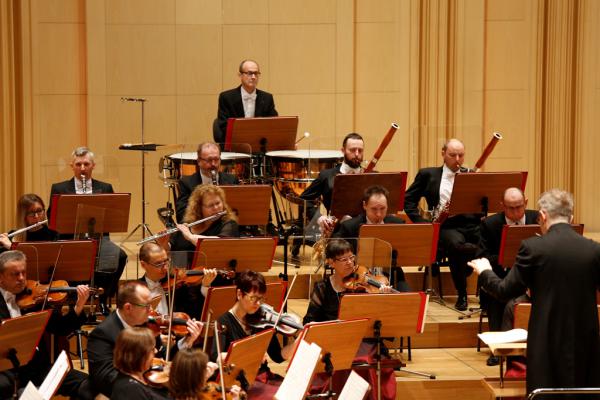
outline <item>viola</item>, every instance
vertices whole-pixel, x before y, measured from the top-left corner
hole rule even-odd
[[[178,288],[183,285],[195,286],[201,284],[204,275],[204,271],[205,267],[197,267],[188,270],[179,268],[173,268],[172,270],[171,279],[163,279],[162,286],[164,290],[169,290],[170,281],[176,276],[176,284]],[[217,274],[232,280],[235,276],[235,271],[231,270],[225,270],[217,269]]]
[[[47,301],[51,305],[57,305],[65,302],[69,293],[76,293],[78,288],[69,286],[68,282],[64,280],[57,280],[53,281],[50,288],[48,284],[41,284],[37,281],[33,280],[27,280],[27,287],[21,294],[17,295],[17,305],[22,309],[27,309],[43,303],[47,292],[49,292]],[[101,288],[90,288],[90,294],[101,294],[105,291]]]
[[[361,266],[357,266],[352,273],[343,279],[343,283],[346,290],[350,292],[363,293],[380,293],[379,288],[383,285],[389,285],[389,280],[383,275],[375,275],[371,273],[367,267]],[[399,292],[392,288],[390,292],[397,293]]]
[[[163,315],[153,311],[149,315],[147,325],[156,335],[161,334],[168,334],[167,330],[169,326],[169,322],[170,318],[169,315]],[[190,316],[183,312],[174,312],[172,317],[171,330],[175,336],[180,337],[184,336],[188,334],[187,325],[187,321],[190,320]]]
[[[201,394],[201,400],[223,400],[222,390],[221,386],[214,382],[207,382],[207,383]],[[231,400],[235,397],[230,393],[232,388],[225,388],[226,395],[226,400]],[[240,391],[238,399],[244,400],[248,397],[244,391]]]
[[[151,386],[160,388],[168,386],[169,379],[170,363],[160,358],[154,358],[152,362],[151,368],[144,372],[143,376],[147,384]]]

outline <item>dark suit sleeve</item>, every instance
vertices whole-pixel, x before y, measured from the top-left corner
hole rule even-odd
[[[235,115],[233,103],[229,101],[226,94],[229,92],[224,92],[219,95],[218,104],[218,109],[217,118],[213,126],[213,137],[216,143],[222,143],[225,141],[227,124],[227,119]]]
[[[328,182],[328,177],[321,171],[318,176],[303,192],[300,196],[301,199],[306,200],[315,200],[319,199],[322,194],[326,189]]]
[[[404,209],[405,212],[412,222],[429,222],[421,216],[418,209],[418,205],[420,200],[425,194],[426,187],[427,183],[427,178],[422,171],[419,171],[416,176],[415,179],[405,194]]]
[[[273,95],[269,93],[263,92],[265,98],[264,99],[264,106],[265,106],[264,110],[260,110],[260,115],[256,115],[258,116],[263,117],[271,117],[278,116],[278,113],[275,108],[274,100]]]
[[[190,196],[193,189],[190,185],[190,182],[186,179],[180,179],[178,183],[179,191],[179,195],[176,202],[176,218],[179,223],[183,223],[183,218],[186,210],[188,201]]]
[[[521,295],[526,291],[530,277],[534,257],[530,248],[525,242],[520,247],[515,264],[510,270],[507,276],[503,279],[499,278],[493,271],[487,270],[482,273],[479,279],[482,286],[489,293],[501,301],[507,301]]]
[[[115,343],[112,339],[107,331],[103,327],[99,326],[90,334],[87,346],[87,350],[89,361],[89,368],[90,378],[94,387],[110,398],[113,384],[119,373],[113,365],[113,352]]]
[[[48,323],[46,330],[51,333],[55,335],[62,336],[66,336],[73,332],[74,330],[79,329],[86,319],[86,315],[83,311],[79,316],[75,313],[73,309],[70,309],[68,313],[62,316],[61,310],[55,309],[52,314]]]

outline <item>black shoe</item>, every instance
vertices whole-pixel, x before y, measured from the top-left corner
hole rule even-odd
[[[459,310],[460,311],[466,311],[468,307],[467,296],[465,295],[459,295],[456,303],[455,304],[455,309]]]
[[[500,361],[498,357],[491,355],[490,355],[487,360],[486,362],[487,366],[494,366],[498,365]]]
[[[102,315],[107,316],[109,315],[111,311],[109,306],[107,304],[103,303],[99,303],[98,306],[99,310]]]

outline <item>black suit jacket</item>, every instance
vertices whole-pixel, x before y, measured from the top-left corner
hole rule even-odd
[[[600,341],[596,295],[600,282],[600,244],[577,234],[568,223],[560,223],[551,226],[545,235],[525,239],[522,243],[514,265],[506,277],[501,279],[489,270],[482,272],[480,280],[486,290],[501,299],[508,299],[520,294],[528,287],[531,292],[531,314],[528,327],[527,356],[527,392],[542,387],[600,387]]]
[[[335,237],[347,239],[353,247],[355,254],[357,250],[356,238],[358,238],[360,229],[361,226],[367,223],[366,214],[362,214],[351,219],[343,222],[339,225],[339,229],[331,236]],[[384,224],[403,224],[404,220],[394,215],[386,215],[384,218]]]
[[[236,88],[220,93],[218,101],[218,115],[213,126],[213,136],[216,143],[225,143],[227,123],[228,118],[244,118],[245,116],[241,93],[241,85]],[[258,89],[256,89],[255,117],[268,117],[279,116],[275,108],[274,101],[272,94]]]
[[[504,212],[500,212],[484,219],[480,226],[480,236],[479,249],[477,257],[487,257],[497,273],[499,273],[498,268],[503,270],[503,268],[497,266],[500,248],[502,231],[506,221]],[[535,210],[525,210],[525,224],[536,224],[537,222],[538,212]],[[498,275],[502,277],[503,275]]]
[[[341,164],[340,164],[335,167],[320,171],[318,176],[304,191],[299,197],[305,200],[318,200],[321,196],[324,205],[329,212],[331,205],[333,185],[335,176],[340,174]]]
[[[178,181],[179,194],[176,203],[176,217],[178,222],[181,223],[183,219],[190,195],[196,187],[202,184],[202,180],[200,172],[196,172],[194,175],[184,176]],[[235,175],[219,172],[218,177],[218,185],[234,185],[239,184],[239,179]]]
[[[411,185],[407,190],[405,194],[404,209],[405,212],[412,222],[429,222],[419,214],[418,204],[421,198],[425,197],[429,209],[436,207],[439,202],[439,193],[442,175],[443,167],[431,167],[420,169]]]

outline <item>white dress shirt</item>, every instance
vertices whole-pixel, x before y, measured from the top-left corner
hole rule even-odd
[[[22,315],[20,309],[17,304],[16,299],[16,295],[8,291],[1,288],[0,287],[0,292],[2,295],[5,301],[10,314],[11,318],[19,317]]]
[[[452,193],[453,188],[454,180],[456,173],[449,169],[444,163],[442,174],[439,197],[440,197],[439,205],[440,209],[449,201]]]
[[[245,118],[251,118],[255,116],[255,110],[256,98],[257,94],[255,89],[252,93],[246,92],[242,85],[241,90],[242,101],[244,110]]]
[[[160,296],[160,301],[156,309],[157,312],[161,314],[168,314],[168,306],[166,297],[165,292],[160,282],[156,282],[145,276],[145,280],[150,291],[152,298],[157,297],[155,296]]]
[[[356,168],[353,168],[344,162],[343,162],[340,168],[340,173],[343,174],[357,174],[362,172],[362,168],[360,166]]]

